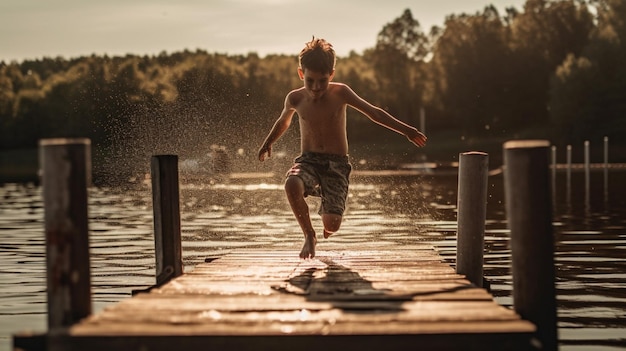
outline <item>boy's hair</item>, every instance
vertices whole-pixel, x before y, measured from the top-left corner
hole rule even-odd
[[[308,69],[317,72],[324,74],[327,73],[332,73],[335,67],[336,57],[332,45],[323,39],[313,37],[311,41],[307,43],[300,53],[299,58],[299,65],[302,70]]]

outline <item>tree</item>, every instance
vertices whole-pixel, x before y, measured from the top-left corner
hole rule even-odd
[[[513,112],[511,126],[516,129],[526,126],[545,126],[545,121],[549,120],[549,114],[548,106],[550,77],[569,54],[579,55],[587,44],[593,27],[593,17],[585,4],[571,0],[563,1],[529,0],[524,4],[524,11],[516,16],[511,23],[513,59],[510,67],[518,84],[514,86],[514,93],[518,98],[519,102]]]
[[[15,96],[12,79],[6,75],[7,66],[3,66],[5,67],[0,67],[0,116],[5,116],[5,118],[2,118],[2,130],[6,130],[8,126],[9,116],[13,116],[12,107]]]
[[[393,114],[411,123],[415,123],[419,115],[419,109],[423,106],[422,99],[424,84],[423,61],[428,53],[428,37],[424,34],[418,21],[414,19],[410,10],[406,9],[400,17],[385,25],[378,35],[376,46],[373,50],[366,51],[366,58],[371,60],[379,90],[381,94],[377,103],[387,109]]]
[[[378,35],[375,51],[384,51],[388,50],[402,54],[402,56],[410,60],[417,61],[423,60],[429,54],[429,42],[428,37],[424,34],[418,21],[414,19],[410,9],[405,9],[402,15],[391,22],[385,25]]]
[[[510,113],[511,105],[514,98],[510,93],[512,82],[509,77],[507,64],[510,60],[511,54],[508,45],[509,32],[494,6],[487,6],[482,14],[470,15],[453,15],[446,18],[445,27],[434,46],[433,59],[429,64],[433,79],[435,105],[442,107],[441,116],[447,124],[447,128],[459,128],[465,136],[481,136],[498,129],[505,129],[506,120]]]
[[[598,24],[592,34],[591,39],[580,55],[571,54],[557,70],[551,81],[550,98],[551,121],[559,132],[557,136],[561,142],[578,142],[604,136],[614,136],[613,140],[620,140],[626,131],[626,69],[623,64],[626,60],[626,3],[620,0],[604,0],[595,2]]]

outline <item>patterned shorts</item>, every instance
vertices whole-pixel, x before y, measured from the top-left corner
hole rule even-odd
[[[343,215],[348,193],[349,178],[352,168],[347,156],[320,153],[306,152],[294,160],[294,164],[291,169],[287,172],[287,177],[294,176],[298,177],[303,181],[305,188],[305,196],[314,196],[321,197],[321,206],[319,212],[321,214],[327,213],[332,214]]]

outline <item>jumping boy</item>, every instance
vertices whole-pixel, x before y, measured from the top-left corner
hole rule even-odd
[[[295,159],[294,164],[287,174],[285,189],[287,197],[293,212],[305,236],[305,241],[299,256],[304,259],[314,257],[317,240],[309,215],[309,208],[305,200],[306,196],[318,196],[322,199],[320,212],[324,228],[322,233],[326,239],[340,228],[348,192],[349,176],[352,168],[348,158],[348,146],[346,126],[346,106],[351,106],[365,115],[374,122],[405,136],[418,147],[424,147],[427,137],[415,128],[395,118],[382,109],[371,104],[360,97],[348,85],[332,82],[335,71],[336,56],[331,44],[322,39],[313,38],[300,53],[298,73],[304,83],[303,87],[289,92],[286,96],[283,109],[258,152],[259,161],[263,161],[272,154],[272,146],[285,132],[290,126],[295,112],[299,118],[301,145],[301,155]]]

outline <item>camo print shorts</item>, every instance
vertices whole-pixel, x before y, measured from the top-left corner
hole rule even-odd
[[[291,169],[287,172],[287,177],[294,176],[298,177],[303,181],[305,188],[305,196],[314,196],[321,197],[321,206],[319,211],[320,215],[325,213],[343,215],[348,193],[349,178],[352,168],[348,156],[309,152],[305,152],[294,160],[294,164]]]

